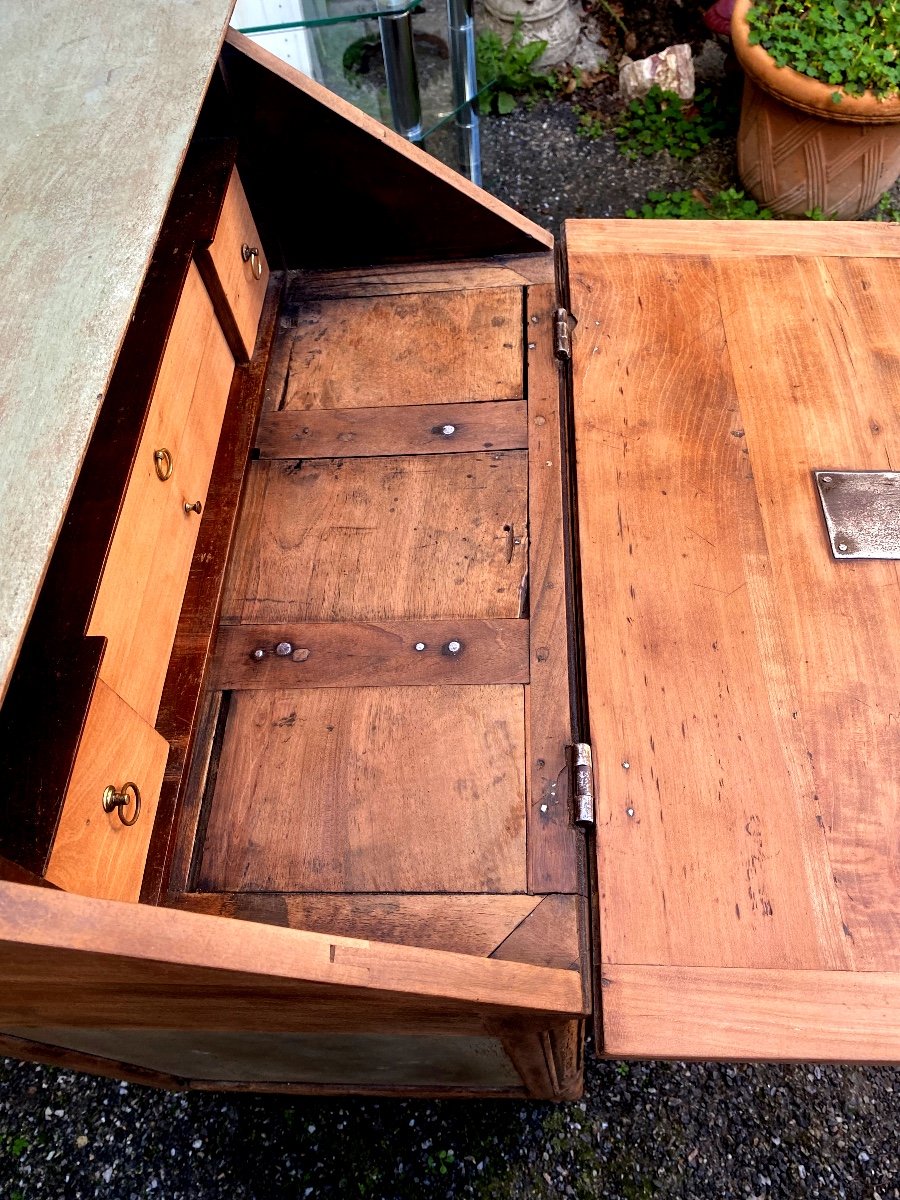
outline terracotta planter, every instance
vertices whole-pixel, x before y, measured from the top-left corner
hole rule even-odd
[[[836,89],[788,68],[779,68],[761,46],[749,45],[747,16],[752,0],[737,0],[732,20],[732,43],[746,75],[738,140],[738,168],[743,185],[757,201],[779,215],[800,216],[814,207],[843,220],[853,219],[872,207],[900,175],[900,96],[881,100],[866,92],[863,96],[845,96],[839,105],[831,99]]]

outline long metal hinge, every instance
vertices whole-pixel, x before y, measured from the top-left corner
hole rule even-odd
[[[571,348],[569,324],[569,314],[565,308],[561,307],[555,310],[554,319],[554,353],[557,360],[565,361],[571,359]]]
[[[592,751],[589,743],[576,743],[569,747],[574,815],[575,824],[586,826],[593,826],[595,822]]]

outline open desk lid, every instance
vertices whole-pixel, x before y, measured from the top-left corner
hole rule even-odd
[[[898,1061],[900,1052],[900,570],[893,560],[842,561],[824,520],[814,470],[887,472],[900,465],[900,350],[895,311],[900,288],[900,232],[885,227],[646,222],[570,222],[566,229],[571,308],[579,529],[589,718],[596,776],[600,983],[598,995],[605,1052],[610,1055]]]

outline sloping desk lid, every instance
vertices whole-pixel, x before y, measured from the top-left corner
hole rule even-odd
[[[0,56],[3,62],[4,130],[0,148],[0,246],[5,269],[0,313],[0,438],[4,459],[0,479],[0,540],[7,554],[0,576],[0,700],[4,693],[39,588],[131,313],[227,26],[233,0],[158,1],[139,4],[73,4],[65,0],[4,0],[0,30]]]
[[[606,1052],[614,1055],[900,1061],[900,565],[895,561],[838,561],[832,552],[813,473],[816,469],[888,471],[900,467],[900,230],[870,225],[570,222],[566,228],[571,294],[579,527],[590,729],[595,761],[602,1032]]]

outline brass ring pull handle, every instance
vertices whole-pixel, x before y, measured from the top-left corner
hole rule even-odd
[[[155,469],[159,480],[163,482],[167,481],[171,477],[174,467],[174,460],[170,451],[167,448],[163,447],[155,450],[153,456]]]
[[[249,262],[255,278],[258,280],[262,277],[262,264],[260,251],[258,246],[250,247],[248,243],[244,243],[241,248],[241,257],[244,262]]]
[[[122,826],[131,827],[136,823],[139,817],[141,809],[141,796],[139,788],[136,783],[130,781],[125,783],[120,791],[113,785],[106,786],[103,794],[102,803],[104,812],[109,813],[116,811]],[[125,811],[129,804],[129,790],[132,794],[134,805],[133,814],[126,818]]]
[[[198,500],[192,503],[184,501],[184,510],[187,515],[193,512],[197,513],[199,516],[202,512],[202,502]]]

